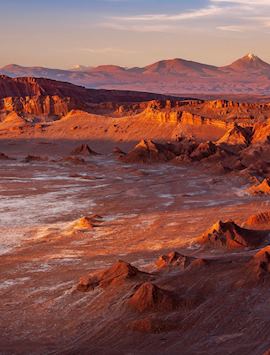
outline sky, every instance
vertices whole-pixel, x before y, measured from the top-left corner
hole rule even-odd
[[[0,0],[0,66],[14,63],[27,66],[41,66],[59,68],[70,68],[77,64],[91,66],[109,64],[120,65],[125,67],[144,66],[162,59],[182,58],[215,65],[226,65],[248,53],[253,53],[270,63],[270,0],[42,0]]]

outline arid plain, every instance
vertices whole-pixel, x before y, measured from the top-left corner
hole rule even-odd
[[[1,226],[0,341],[2,353],[39,354],[145,354],[266,354],[270,346],[269,334],[270,258],[269,236],[270,224],[270,168],[269,163],[270,107],[267,98],[243,97],[239,101],[232,95],[231,99],[205,100],[196,98],[127,91],[93,90],[54,80],[33,78],[13,78],[0,76],[0,144]]]

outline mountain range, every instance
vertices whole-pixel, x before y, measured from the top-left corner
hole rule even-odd
[[[229,65],[220,67],[177,58],[176,59],[162,60],[153,64],[143,67],[126,68],[113,65],[104,65],[96,67],[78,66],[68,70],[44,68],[45,67],[28,67],[12,64],[0,68],[0,74],[6,75],[12,77],[40,77],[68,82],[89,88],[101,89],[112,89],[125,90],[144,91],[168,94],[229,94],[270,95],[270,65],[255,55],[253,54],[248,54]]]

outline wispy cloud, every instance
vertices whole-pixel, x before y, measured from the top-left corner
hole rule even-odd
[[[183,28],[195,30],[199,28],[204,31],[213,29],[217,29],[221,31],[232,32],[240,32],[244,33],[250,31],[267,30],[270,26],[270,0],[208,0],[208,3],[204,7],[185,10],[174,13],[150,13],[135,15],[111,16],[106,18],[107,19],[98,25],[104,28],[121,31],[144,32],[159,32],[163,33],[178,32]]]
[[[268,6],[270,7],[270,1],[268,0],[211,0],[212,3],[217,3],[221,4],[228,3],[235,4],[250,5],[254,5],[261,6],[259,5]]]
[[[251,27],[243,26],[238,25],[240,26],[234,25],[227,25],[223,26],[218,26],[216,27],[218,30],[232,32],[238,32],[242,33],[248,31],[246,30],[251,30],[255,28]]]
[[[104,22],[99,24],[100,27],[116,30],[122,31],[143,32],[159,32],[163,33],[168,32],[176,32],[181,29],[182,26],[189,21],[194,21],[200,19],[214,18],[214,17],[222,14],[223,8],[215,5],[211,5],[206,7],[202,8],[179,12],[175,14],[158,13],[156,14],[145,14],[130,16],[112,16],[107,18]]]
[[[221,7],[215,6],[209,6],[209,7],[193,10],[172,15],[166,14],[149,14],[134,16],[113,17],[111,18],[115,20],[126,21],[143,21],[147,22],[152,21],[152,22],[157,21],[172,21],[187,20],[194,19],[202,17],[206,17],[216,15],[221,13],[222,9]]]
[[[101,23],[100,26],[104,28],[109,29],[121,31],[129,31],[143,33],[159,32],[160,33],[169,32],[174,31],[175,27],[169,25],[163,24],[139,24],[141,25],[135,24],[131,24],[115,22],[108,22],[104,23]]]

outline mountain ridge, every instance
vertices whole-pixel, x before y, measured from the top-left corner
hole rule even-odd
[[[144,67],[139,67],[127,68],[116,65],[101,65],[96,67],[86,66],[76,66],[77,69],[65,69],[47,68],[38,66],[30,67],[26,67],[15,64],[10,64],[0,68],[0,74],[6,75],[12,77],[19,77],[23,76],[32,77],[43,77],[49,79],[64,81],[88,88],[103,89],[108,89],[155,92],[163,94],[167,94],[173,92],[179,94],[183,93],[188,94],[198,93],[211,94],[225,93],[238,94],[243,94],[270,95],[270,64],[250,53],[228,65],[222,66],[216,66],[178,58],[161,60]]]

